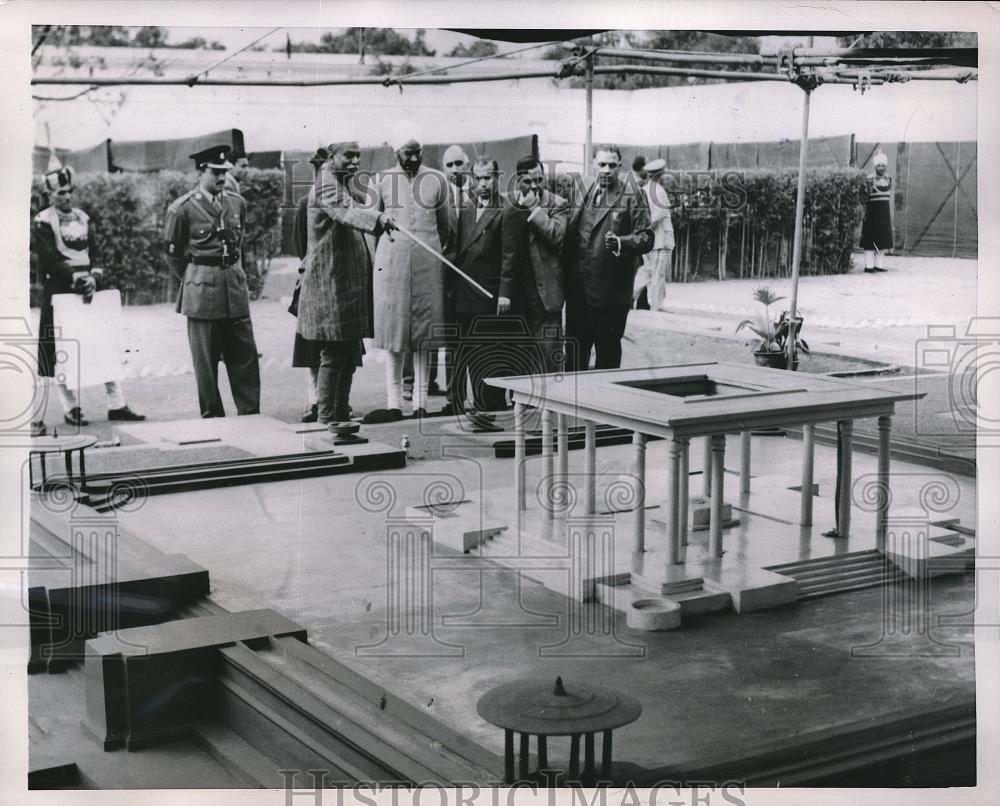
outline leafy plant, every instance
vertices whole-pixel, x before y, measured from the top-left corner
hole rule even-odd
[[[777,296],[767,287],[758,287],[754,292],[754,300],[764,306],[764,310],[756,313],[751,318],[741,321],[736,328],[736,333],[746,328],[752,331],[758,338],[758,346],[754,349],[772,352],[779,352],[777,322],[771,318],[770,306],[785,298]]]
[[[776,353],[786,353],[790,336],[795,339],[795,350],[807,354],[809,350],[808,344],[800,336],[803,321],[801,317],[796,317],[793,328],[788,311],[783,311],[776,320],[772,319],[770,306],[786,298],[775,294],[767,287],[758,287],[754,292],[754,300],[764,306],[764,311],[759,311],[751,318],[741,321],[736,328],[736,333],[747,328],[759,338],[754,350]]]

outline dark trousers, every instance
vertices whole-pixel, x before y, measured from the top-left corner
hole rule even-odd
[[[524,290],[518,312],[523,320],[525,332],[531,342],[532,349],[526,351],[531,358],[530,374],[545,374],[558,372],[563,369],[565,361],[562,340],[562,311],[548,312],[545,308],[533,283],[533,278],[523,280]]]
[[[614,369],[620,367],[622,355],[621,340],[624,334],[629,310],[629,306],[591,307],[580,292],[572,293],[567,303],[566,338],[567,363],[571,371],[588,371],[592,349],[596,351],[594,369]]]
[[[464,411],[467,382],[471,384],[473,407],[476,411],[490,411],[506,409],[505,391],[484,383],[485,378],[518,374],[515,354],[508,341],[511,331],[520,332],[520,324],[512,328],[511,318],[485,315],[457,314],[458,339],[453,349],[454,360],[449,387],[449,401],[455,410]]]
[[[317,380],[318,423],[343,422],[350,418],[349,398],[360,347],[355,341],[321,342],[320,351],[320,363]]]
[[[202,417],[224,417],[225,413],[218,387],[218,365],[221,358],[225,363],[233,398],[239,415],[258,414],[260,406],[260,379],[257,348],[250,318],[224,319],[198,319],[189,317],[187,321],[189,342]]]

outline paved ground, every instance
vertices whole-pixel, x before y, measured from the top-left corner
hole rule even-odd
[[[867,368],[873,362],[903,367],[891,383],[910,385],[928,395],[911,406],[898,406],[894,434],[948,449],[970,449],[973,439],[967,428],[974,419],[968,376],[914,374],[910,368],[919,363],[918,350],[927,338],[927,325],[955,326],[962,335],[976,312],[976,261],[933,258],[888,258],[889,273],[802,278],[798,303],[806,318],[805,334],[815,354],[803,358],[801,370],[809,372]],[[745,333],[735,334],[736,324],[753,310],[752,293],[764,281],[756,280],[705,281],[671,286],[664,312],[636,311],[630,316],[623,356],[624,366],[644,366],[701,360],[750,362],[750,342]],[[125,310],[123,342],[128,366],[124,387],[131,406],[157,420],[197,417],[198,411],[183,318],[169,305],[132,307]],[[285,308],[296,277],[297,261],[284,257],[273,262],[262,299],[252,305],[252,315],[262,363],[262,412],[282,420],[295,421],[305,407],[307,372],[290,366],[295,321]],[[384,359],[380,351],[371,350],[356,377],[351,403],[358,414],[384,405]],[[94,419],[87,431],[107,440],[113,430],[103,418],[105,403],[101,389],[86,389],[82,401],[85,414]],[[397,444],[404,433],[410,437],[418,456],[424,448],[412,423],[379,428],[379,439]],[[968,354],[973,341],[941,340],[958,357]],[[787,280],[768,280],[776,293],[788,293]],[[49,403],[49,424],[58,424],[56,401]],[[235,411],[225,387],[222,395],[230,412]],[[444,404],[443,398],[435,398],[431,407]],[[859,422],[859,431],[871,425]]]

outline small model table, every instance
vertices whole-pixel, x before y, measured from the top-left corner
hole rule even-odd
[[[637,720],[643,710],[637,700],[603,687],[585,687],[576,683],[566,689],[561,677],[557,677],[554,685],[548,680],[533,678],[503,684],[487,692],[477,703],[477,713],[486,721],[505,730],[505,783],[514,783],[514,731],[520,733],[519,764],[518,776],[522,781],[529,776],[529,744],[531,734],[537,736],[538,765],[540,769],[548,768],[547,737],[552,736],[571,736],[568,777],[574,781],[580,779],[579,762],[580,736],[584,736],[585,747],[584,778],[592,780],[595,770],[595,733],[603,732],[601,776],[608,778],[611,772],[612,730]]]
[[[79,486],[82,490],[86,482],[84,450],[97,443],[97,436],[80,434],[68,436],[42,436],[32,438],[29,450],[29,484],[31,489],[35,489],[32,460],[35,455],[39,456],[41,478],[39,489],[44,488],[48,482],[46,471],[46,459],[49,454],[60,453],[64,455],[67,483],[73,484],[73,472],[72,455],[74,451],[78,452],[79,476]]]

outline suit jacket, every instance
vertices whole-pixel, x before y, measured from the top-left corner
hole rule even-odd
[[[641,256],[653,248],[654,236],[650,226],[649,209],[645,194],[635,183],[625,183],[620,177],[617,185],[607,194],[598,207],[594,208],[596,183],[591,185],[581,202],[572,213],[567,230],[563,264],[566,271],[567,285],[582,294],[590,308],[619,307],[632,307],[634,278]],[[583,249],[579,245],[581,222],[585,208],[593,208],[594,224]],[[605,246],[605,235],[610,231],[619,237],[621,248],[620,255],[616,256]]]
[[[503,214],[503,281],[499,294],[515,301],[527,283],[533,284],[546,311],[552,314],[561,311],[565,297],[565,287],[562,254],[570,213],[569,203],[562,197],[542,188],[538,206],[531,211],[508,205]]]
[[[490,205],[484,209],[477,223],[476,218],[476,206],[471,205],[461,211],[459,217],[459,225],[462,236],[455,253],[455,264],[495,296],[499,295],[503,262],[502,224],[505,205],[503,198],[498,194]],[[460,277],[455,277],[455,310],[460,315],[488,315],[496,313],[496,300],[488,298]]]

